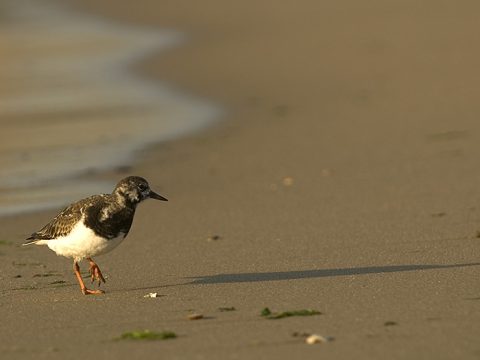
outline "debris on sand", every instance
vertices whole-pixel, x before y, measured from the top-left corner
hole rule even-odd
[[[329,342],[334,340],[334,338],[329,336],[325,336],[303,332],[296,332],[292,333],[293,338],[294,337],[300,337],[305,338],[305,343],[312,345],[318,343],[324,343]]]
[[[223,238],[219,235],[212,235],[208,237],[207,240],[208,242],[217,241]]]
[[[57,281],[53,281],[48,284],[53,285],[65,284],[67,282],[63,280],[55,280]]]
[[[202,319],[204,318],[203,314],[195,313],[191,314],[189,314],[187,318],[190,320],[197,320]]]
[[[177,336],[175,333],[170,331],[156,332],[148,330],[145,330],[141,331],[136,331],[123,333],[119,339],[121,340],[125,339],[134,340],[163,340],[176,338]]]
[[[394,326],[398,325],[398,323],[394,321],[386,321],[385,323],[384,321],[384,326]]]
[[[265,307],[261,312],[261,316],[262,316],[268,319],[280,319],[288,317],[297,316],[308,316],[319,315],[323,314],[319,311],[310,309],[305,309],[290,311],[279,312],[275,313],[271,311],[268,307]]]
[[[294,182],[294,179],[291,177],[287,176],[282,179],[282,184],[287,187],[292,186]]]
[[[232,306],[233,307],[220,307],[217,309],[221,312],[237,311],[236,310],[236,308]]]
[[[145,298],[156,298],[161,296],[157,293],[149,293],[143,296]]]
[[[313,334],[312,334],[306,338],[305,341],[307,344],[311,345],[319,343],[325,343],[329,341],[330,341],[330,339],[321,335]]]

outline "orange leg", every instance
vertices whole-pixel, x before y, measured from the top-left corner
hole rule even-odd
[[[84,295],[95,294],[102,294],[105,293],[101,290],[91,290],[87,289],[84,283],[80,273],[80,269],[78,264],[75,260],[74,263],[73,268],[78,281],[80,285],[81,290]]]
[[[92,258],[87,258],[90,264],[90,269],[89,269],[91,277],[91,281],[92,283],[96,280],[94,279],[98,280],[98,286],[100,286],[102,281],[104,283],[106,282],[99,267],[98,266],[93,260]]]

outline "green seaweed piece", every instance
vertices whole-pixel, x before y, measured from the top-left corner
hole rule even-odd
[[[288,317],[297,316],[310,316],[319,315],[323,314],[319,311],[310,309],[304,309],[291,311],[287,311],[276,313],[271,312],[269,308],[264,308],[261,312],[261,316],[262,316],[268,319],[280,319]]]
[[[261,316],[262,316],[266,317],[271,315],[272,314],[269,308],[268,307],[264,308],[261,312]]]
[[[135,331],[123,333],[120,338],[120,339],[139,340],[163,340],[176,338],[177,336],[175,333],[170,331],[156,332],[148,330],[144,330],[142,331]]]
[[[225,312],[234,311],[236,310],[236,308],[232,306],[233,307],[220,307],[217,309],[221,312]]]

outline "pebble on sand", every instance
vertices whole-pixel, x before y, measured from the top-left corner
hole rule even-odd
[[[191,320],[196,320],[203,319],[203,314],[193,313],[195,314],[192,314],[188,315],[188,319]]]
[[[221,236],[219,235],[212,235],[208,237],[207,240],[209,242],[216,241],[221,239]]]

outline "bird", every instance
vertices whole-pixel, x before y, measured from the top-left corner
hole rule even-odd
[[[128,176],[118,182],[111,194],[101,194],[88,197],[73,203],[66,207],[47,224],[27,238],[23,245],[46,245],[58,255],[73,259],[73,269],[83,295],[90,295],[103,294],[104,290],[96,289],[88,289],[84,283],[80,273],[79,261],[87,259],[90,266],[89,270],[92,284],[96,279],[100,288],[101,282],[105,283],[105,279],[99,267],[93,259],[93,257],[107,253],[114,249],[125,239],[131,227],[137,204],[149,198],[168,202],[168,199],[152,191],[147,180],[138,176]]]

